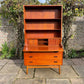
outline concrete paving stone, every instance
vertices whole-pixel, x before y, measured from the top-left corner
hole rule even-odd
[[[76,72],[77,72],[80,77],[84,77],[84,65],[72,65],[72,66]]]
[[[45,79],[38,79],[34,78],[36,79],[17,79],[14,84],[45,84]]]
[[[61,66],[61,74],[59,76],[58,69],[56,68],[50,68],[52,69],[46,68],[48,69],[44,68],[46,69],[43,68],[41,69],[42,68],[38,69],[40,68],[36,69],[35,76],[35,77],[42,78],[69,78],[78,77],[78,76],[72,68],[71,66]]]
[[[46,82],[46,84],[70,84],[70,81],[67,79],[47,79]]]
[[[23,63],[22,68],[26,68],[26,67]]]
[[[9,61],[2,60],[0,60],[0,65],[4,65]]]
[[[18,64],[23,63],[23,60],[10,60],[9,59],[8,64],[12,64],[13,63]]]
[[[21,70],[20,68],[19,75],[18,73],[17,78],[33,78],[34,70],[35,69],[28,69],[28,74],[26,74],[26,68],[22,68]]]
[[[71,84],[84,84],[84,78],[74,78],[72,79],[71,80]]]
[[[19,69],[20,71],[21,65],[22,64],[16,64],[18,65],[12,64],[7,64],[1,69],[0,73],[18,73]]]
[[[1,70],[3,66],[0,65],[0,70]]]
[[[0,84],[13,84],[14,79],[15,81],[16,75],[17,74],[1,74],[0,72]]]
[[[63,59],[63,65],[73,65],[74,64],[71,59]]]
[[[73,63],[76,65],[84,65],[84,60],[83,62],[82,58],[77,58],[79,59],[72,59]]]
[[[84,62],[84,57],[82,59]]]

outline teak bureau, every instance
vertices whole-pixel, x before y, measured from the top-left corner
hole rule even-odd
[[[61,44],[62,40],[62,10],[63,12],[62,7],[61,5],[56,5],[40,6],[42,5],[38,6],[34,5],[35,6],[28,5],[24,5],[24,36],[25,40],[24,38],[25,43],[23,51],[24,53],[24,65],[28,67],[27,68],[26,72],[28,75],[28,68],[59,68],[59,74],[60,72],[60,65],[62,65],[63,61],[63,53],[62,42]]]

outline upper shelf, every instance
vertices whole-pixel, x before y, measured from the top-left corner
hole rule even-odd
[[[38,9],[34,8],[31,8],[25,7],[24,19],[54,19],[61,18],[61,7],[55,8],[45,8],[47,9],[43,8],[36,8]]]

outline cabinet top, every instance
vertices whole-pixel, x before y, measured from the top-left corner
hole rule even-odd
[[[56,7],[59,6],[57,7],[61,6],[62,7],[64,5],[22,5],[25,7],[39,7],[37,6],[42,7]]]

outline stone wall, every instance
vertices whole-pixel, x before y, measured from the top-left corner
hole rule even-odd
[[[84,16],[81,17],[77,17],[74,19],[76,19],[73,23],[71,30],[71,32],[75,32],[72,38],[69,39],[68,44],[70,50],[72,48],[76,50],[84,49]],[[9,44],[8,45],[11,43],[13,43],[15,46],[16,42],[16,36],[15,29],[11,27],[13,26],[9,25],[7,20],[6,19],[2,19],[2,26],[0,26],[0,48],[1,50],[1,46],[5,41]]]
[[[84,16],[81,17],[75,17],[75,21],[73,23],[71,30],[71,32],[75,32],[74,33],[73,37],[69,39],[68,44],[70,50],[71,48],[77,50],[84,49]]]
[[[4,19],[1,19],[0,33],[0,51],[3,43],[4,45],[4,42],[7,42],[8,46],[9,46],[12,45],[10,46],[14,45],[15,47],[16,43],[16,36],[15,29],[11,26],[13,25],[9,25],[8,20],[3,18]]]

